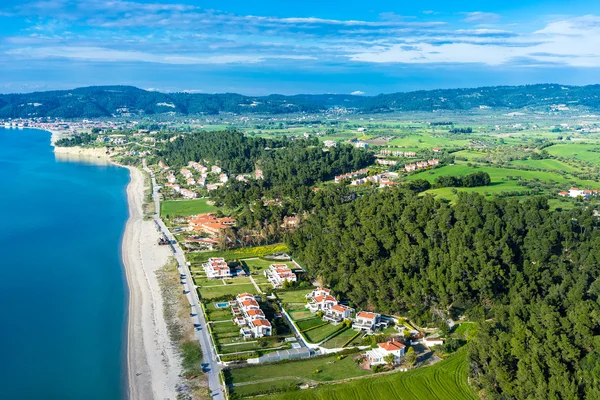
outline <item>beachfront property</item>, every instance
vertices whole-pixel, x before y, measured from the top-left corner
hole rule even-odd
[[[381,315],[376,313],[361,311],[356,314],[352,327],[355,330],[363,330],[369,332],[373,332],[381,320]]]
[[[234,323],[240,327],[240,335],[246,338],[258,338],[272,335],[272,328],[270,322],[266,319],[264,314],[254,296],[248,293],[244,293],[237,296],[236,297],[235,305],[232,306],[232,311],[234,315]]]
[[[401,360],[404,355],[405,351],[405,345],[395,340],[391,340],[383,343],[378,343],[378,347],[372,350],[367,351],[365,355],[369,362],[371,366],[376,365],[381,365],[386,364],[385,358],[391,354],[394,356],[394,364],[398,364]]]
[[[224,258],[209,258],[207,262],[202,265],[204,270],[206,274],[209,279],[218,279],[229,278],[232,276],[230,268]]]
[[[206,214],[201,214],[188,217],[188,225],[193,231],[198,232],[203,232],[207,233],[211,235],[217,235],[221,231],[230,228],[235,225],[236,221],[235,219],[229,217],[217,218],[215,214],[210,213]]]
[[[305,296],[309,301],[305,307],[309,309],[313,313],[321,311],[326,311],[330,309],[334,306],[338,304],[337,299],[330,294],[330,290],[325,288],[317,288],[310,293]]]
[[[284,282],[296,282],[297,277],[286,264],[271,264],[268,269],[264,271],[264,274],[268,279],[271,284],[274,288],[279,288],[283,287]]]

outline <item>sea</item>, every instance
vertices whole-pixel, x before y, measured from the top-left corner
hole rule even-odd
[[[0,129],[0,399],[9,400],[125,399],[127,395],[126,360],[126,341],[128,292],[121,257],[121,241],[128,214],[126,187],[129,181],[129,173],[127,169],[95,162],[84,162],[57,156],[52,151],[49,132],[33,129]]]

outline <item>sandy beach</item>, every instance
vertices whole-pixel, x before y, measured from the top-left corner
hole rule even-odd
[[[128,350],[127,356],[130,399],[159,400],[176,398],[176,385],[180,382],[181,364],[178,354],[170,339],[163,313],[163,302],[159,285],[155,272],[166,264],[171,253],[167,246],[159,246],[157,243],[159,236],[153,221],[143,221],[144,176],[138,169],[129,167],[131,179],[127,189],[130,216],[126,226],[122,247],[123,257],[129,290]]]

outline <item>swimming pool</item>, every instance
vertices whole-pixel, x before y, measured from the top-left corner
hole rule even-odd
[[[215,307],[218,308],[225,308],[229,307],[229,303],[227,302],[222,302],[218,303],[215,303]]]

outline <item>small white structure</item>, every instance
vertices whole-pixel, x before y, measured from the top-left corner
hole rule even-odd
[[[309,300],[309,302],[306,306],[311,312],[315,313],[319,311],[325,311],[330,309],[334,306],[338,304],[337,299],[330,294],[330,290],[325,288],[317,288],[310,293],[306,296]]]
[[[333,140],[325,140],[323,143],[325,147],[329,148],[333,147],[337,147],[337,142]]]

